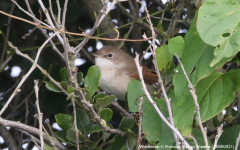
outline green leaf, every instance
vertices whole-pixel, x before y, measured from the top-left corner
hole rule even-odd
[[[133,133],[127,132],[126,134],[128,142],[129,147],[130,149],[134,149],[134,148],[137,144],[138,135]],[[122,149],[120,150],[123,150],[123,146]]]
[[[167,68],[168,63],[169,65],[171,61],[172,63],[173,58],[172,54],[169,52],[168,47],[167,45],[163,45],[163,46],[157,48],[156,51],[157,64],[160,72],[161,70],[162,72],[162,68],[163,70],[166,66]]]
[[[85,88],[89,90],[90,91],[90,95],[93,96],[93,94],[97,91],[98,87],[101,74],[101,72],[98,66],[94,66],[90,67],[85,78],[85,80],[84,84]]]
[[[190,135],[192,131],[192,127],[193,117],[195,109],[194,101],[193,100],[190,94],[188,98],[187,96],[187,100],[183,101],[183,102],[180,106],[178,103],[178,99],[176,98],[174,93],[173,90],[170,90],[168,93],[168,97],[171,98],[171,105],[173,116],[175,127],[180,131],[183,136]]]
[[[49,81],[50,82],[46,82],[45,80],[46,85],[45,83],[45,87],[51,91],[56,92],[61,92],[63,91],[59,88],[53,83]]]
[[[88,117],[84,111],[80,109],[77,108],[76,110],[77,116],[77,125],[78,129],[82,134],[86,136],[91,133],[101,131],[101,129],[95,124],[91,123]]]
[[[213,46],[219,46],[215,49],[214,53],[215,57],[210,66],[214,66],[216,64],[224,58],[228,58],[236,55],[239,50],[240,40],[239,42],[240,30],[240,17],[239,19],[240,11],[240,2],[236,0],[208,0],[200,7],[199,12],[197,27],[199,33],[203,41]]]
[[[75,142],[74,144],[68,141],[67,137],[66,139],[67,133],[67,131],[58,131],[56,132],[55,133],[56,137],[60,140],[65,143],[67,143],[67,145],[76,146]]]
[[[67,82],[65,83],[69,84],[69,78],[68,71],[65,67],[61,69],[60,72],[60,76],[61,80]]]
[[[102,98],[98,98],[97,97],[96,102],[99,107],[105,107],[109,105],[113,102],[115,102],[113,101],[117,98],[113,95],[108,95]]]
[[[159,115],[151,104],[146,100],[145,100],[142,107],[143,111],[142,125],[143,133],[145,134],[148,141],[150,143],[154,145],[158,142],[158,145],[173,145],[175,141],[174,142],[173,134],[171,130],[161,119]],[[155,100],[156,103],[158,107],[166,118],[168,118],[168,111],[167,109],[165,100],[162,98],[163,99],[159,99]]]
[[[215,68],[209,66],[210,63],[214,57],[213,54],[214,47],[211,46],[203,42],[199,36],[199,35],[196,29],[196,22],[197,14],[196,14],[192,24],[188,32],[185,37],[185,45],[184,50],[182,54],[181,60],[185,70],[191,82],[194,86],[203,78],[207,77],[208,76],[213,72]],[[187,101],[190,99],[187,99],[190,95],[187,81],[185,76],[180,66],[175,70],[178,70],[178,72],[173,78],[174,91],[177,99],[178,99],[178,105],[182,105],[183,102],[187,100]],[[220,66],[215,66],[218,67]]]
[[[72,127],[73,125],[73,120],[74,122],[73,116],[66,114],[58,114],[54,116],[56,117],[55,118],[58,125],[59,126],[65,131],[66,131]]]
[[[61,81],[60,84],[63,88],[67,89],[68,85],[66,81]]]
[[[196,87],[196,93],[198,97],[200,108],[201,117],[203,122],[213,117],[223,110],[223,109],[231,104],[235,98],[236,93],[239,91],[240,87],[240,80],[239,76],[240,72],[240,69],[235,69],[237,70],[232,70],[224,74],[217,72],[212,73],[209,77],[205,78],[199,82],[199,83]]]
[[[74,92],[74,90],[72,86],[68,86],[67,89],[68,94],[69,94]]]
[[[119,127],[121,130],[126,130],[130,129],[131,130],[134,126],[135,125],[134,118],[132,117],[127,117],[123,116],[123,119],[122,119],[120,124]]]
[[[175,55],[175,52],[179,57],[180,58],[181,58],[184,47],[184,40],[182,36],[177,36],[168,40],[168,46],[169,52],[173,55]]]
[[[231,126],[223,129],[223,132],[218,142],[218,146],[219,145],[229,146],[225,148],[223,147],[224,148],[219,148],[216,150],[224,150],[229,149],[233,149],[236,147],[232,147],[236,145],[236,140],[238,136],[240,129],[240,125],[234,125],[236,126]],[[238,149],[239,150],[239,146]]]
[[[157,28],[159,32],[159,33],[163,33],[164,31],[164,30],[162,26],[161,21],[159,21],[156,27],[157,27]]]
[[[144,91],[142,89],[142,85],[140,81],[136,80],[131,80],[128,85],[128,90],[127,95],[128,105],[129,109],[133,112],[137,112],[139,111],[138,109],[138,105],[140,101],[140,97],[142,96],[145,100],[146,98]]]
[[[95,95],[94,98],[95,100],[99,98],[103,98],[107,95],[104,93],[99,93]]]
[[[67,137],[66,139],[67,132],[63,130],[61,131],[59,131],[55,132],[56,137],[63,142],[66,142],[64,143],[68,142]]]
[[[112,143],[105,149],[108,150],[119,150],[124,146],[126,145],[126,139],[120,136],[115,136],[114,139],[113,143]]]
[[[75,128],[72,128],[68,130],[67,133],[66,137],[69,142],[70,140],[70,142],[75,144],[76,142],[76,133]],[[80,132],[79,135],[79,143],[83,143],[82,140],[83,142],[86,138],[85,136],[84,138],[84,134],[83,136]]]
[[[224,74],[215,71],[209,76],[201,80],[196,87],[196,92],[200,109],[201,118],[202,122],[214,117],[215,116],[219,113],[226,107],[232,103],[235,98],[236,93],[239,91],[240,87],[240,80],[239,76],[240,72],[240,69],[235,69],[237,70],[232,70]],[[195,106],[191,95],[185,98],[188,99],[181,104],[183,105],[178,105],[177,101],[173,94],[169,94],[172,100],[172,107],[175,125],[180,130],[183,135],[187,135],[191,133],[191,127],[193,119],[195,108]]]
[[[107,108],[104,108],[100,113],[100,118],[105,120],[107,124],[112,118],[113,113],[111,109]]]
[[[198,128],[193,128],[192,131],[192,135],[196,140],[196,142],[197,140],[199,147],[200,145],[199,150],[206,150],[205,146],[204,148],[205,144],[201,130]],[[188,142],[191,146],[195,146],[194,142],[193,141],[193,140],[190,141],[189,139]],[[208,143],[210,147],[210,149],[212,149],[212,145],[210,141],[209,140],[208,138]]]
[[[78,72],[77,75],[77,80],[78,84],[82,84],[81,83],[83,77],[83,73],[82,72]]]
[[[84,92],[85,97],[87,101],[91,101],[92,100],[91,96],[90,91],[86,89],[82,89]]]

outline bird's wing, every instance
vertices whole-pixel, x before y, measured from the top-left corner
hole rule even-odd
[[[145,66],[141,66],[143,67],[143,77],[145,82],[151,84],[156,83],[158,82],[158,78],[156,74],[157,73],[155,73],[150,69]],[[133,79],[135,79],[140,80],[139,75],[137,69],[138,68],[132,68],[133,70],[129,72],[129,76]]]

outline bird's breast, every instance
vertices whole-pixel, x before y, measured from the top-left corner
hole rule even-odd
[[[105,91],[110,94],[114,95],[120,100],[126,100],[126,95],[128,84],[130,81],[131,80],[130,77],[125,74],[120,70],[119,70],[116,68],[107,69],[109,68],[101,68],[101,76],[99,85],[101,89]]]

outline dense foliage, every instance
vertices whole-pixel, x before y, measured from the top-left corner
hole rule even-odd
[[[21,86],[20,90],[14,91],[34,63],[16,53],[16,50],[8,41],[35,61],[39,49],[46,40],[46,36],[51,36],[55,31],[48,29],[42,30],[19,19],[12,18],[2,14],[0,16],[0,107],[1,111],[0,118],[0,136],[6,141],[0,144],[0,148],[18,149],[27,143],[27,149],[31,149],[38,143],[40,146],[39,134],[27,127],[39,128],[38,120],[39,116],[34,88],[34,80],[39,80],[39,104],[43,117],[42,125],[45,129],[43,133],[49,133],[50,139],[56,137],[61,142],[66,144],[63,149],[77,149],[76,140],[80,149],[104,149],[111,150],[138,149],[142,146],[150,145],[154,148],[169,149],[175,149],[177,144],[174,138],[174,131],[160,118],[158,113],[148,99],[140,81],[134,79],[128,84],[127,101],[118,101],[119,105],[114,104],[116,97],[102,91],[98,88],[101,71],[94,63],[94,58],[88,54],[100,48],[101,44],[119,46],[135,58],[135,51],[144,58],[141,63],[154,70],[152,62],[153,57],[149,47],[155,50],[157,66],[160,72],[164,89],[150,87],[153,101],[168,121],[172,114],[175,127],[191,146],[196,146],[192,137],[196,140],[201,149],[206,149],[206,141],[212,150],[214,146],[219,145],[218,149],[234,149],[239,141],[240,130],[239,113],[240,105],[239,96],[240,84],[239,55],[240,38],[239,22],[240,2],[236,0],[170,0],[166,3],[158,0],[142,0],[149,12],[145,11],[143,6],[134,0],[116,4],[102,22],[92,36],[97,37],[105,37],[116,41],[112,41],[97,39],[89,39],[83,46],[78,54],[71,54],[65,55],[67,42],[71,45],[68,50],[74,49],[85,37],[66,34],[69,41],[62,44],[58,37],[54,37],[52,41],[61,54],[57,54],[53,45],[45,45],[36,63],[44,69],[35,68]],[[104,6],[101,1],[75,0],[69,0],[67,8],[65,29],[70,32],[79,33],[88,32],[94,28],[95,21],[99,21],[97,17]],[[26,19],[33,22],[34,20],[8,0],[1,0],[0,5],[1,11]],[[112,28],[116,27],[119,32],[119,39],[125,38],[140,40],[144,34],[148,37],[152,36],[152,30],[146,17],[149,13],[156,35],[156,47],[152,44],[152,40],[130,42],[117,40],[117,32]],[[29,3],[34,15],[45,23],[49,23],[44,11],[39,11],[40,6],[37,0],[30,0]],[[54,140],[50,141],[48,136],[43,136],[45,149],[61,149]],[[11,75],[16,66],[21,68],[21,74],[16,76]],[[25,1],[18,0],[17,3],[25,10],[30,11],[27,7]],[[54,0],[52,4],[56,19],[58,12],[57,5]],[[73,66],[75,59],[81,60],[82,63],[75,68]],[[43,4],[49,9],[49,0],[42,0]],[[9,105],[6,105],[11,95],[15,96]],[[60,1],[63,15],[65,1]],[[55,122],[61,129],[51,129]],[[207,136],[206,140],[200,124],[202,124]],[[179,57],[186,73],[182,69],[177,57]],[[198,104],[194,103],[194,94],[196,94]],[[171,111],[167,106],[166,101],[171,103]],[[179,136],[179,143],[184,144]],[[59,35],[64,39],[65,33]],[[191,84],[185,78],[189,77]],[[33,142],[29,139],[35,139],[37,142]],[[5,126],[11,127],[8,131]],[[42,31],[47,31],[45,36]],[[165,90],[167,95],[163,97]],[[200,110],[200,116],[196,113]],[[20,128],[18,121],[22,123]]]

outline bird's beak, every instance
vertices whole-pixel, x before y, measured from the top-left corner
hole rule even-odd
[[[94,52],[90,53],[91,56],[95,57],[99,56]]]

